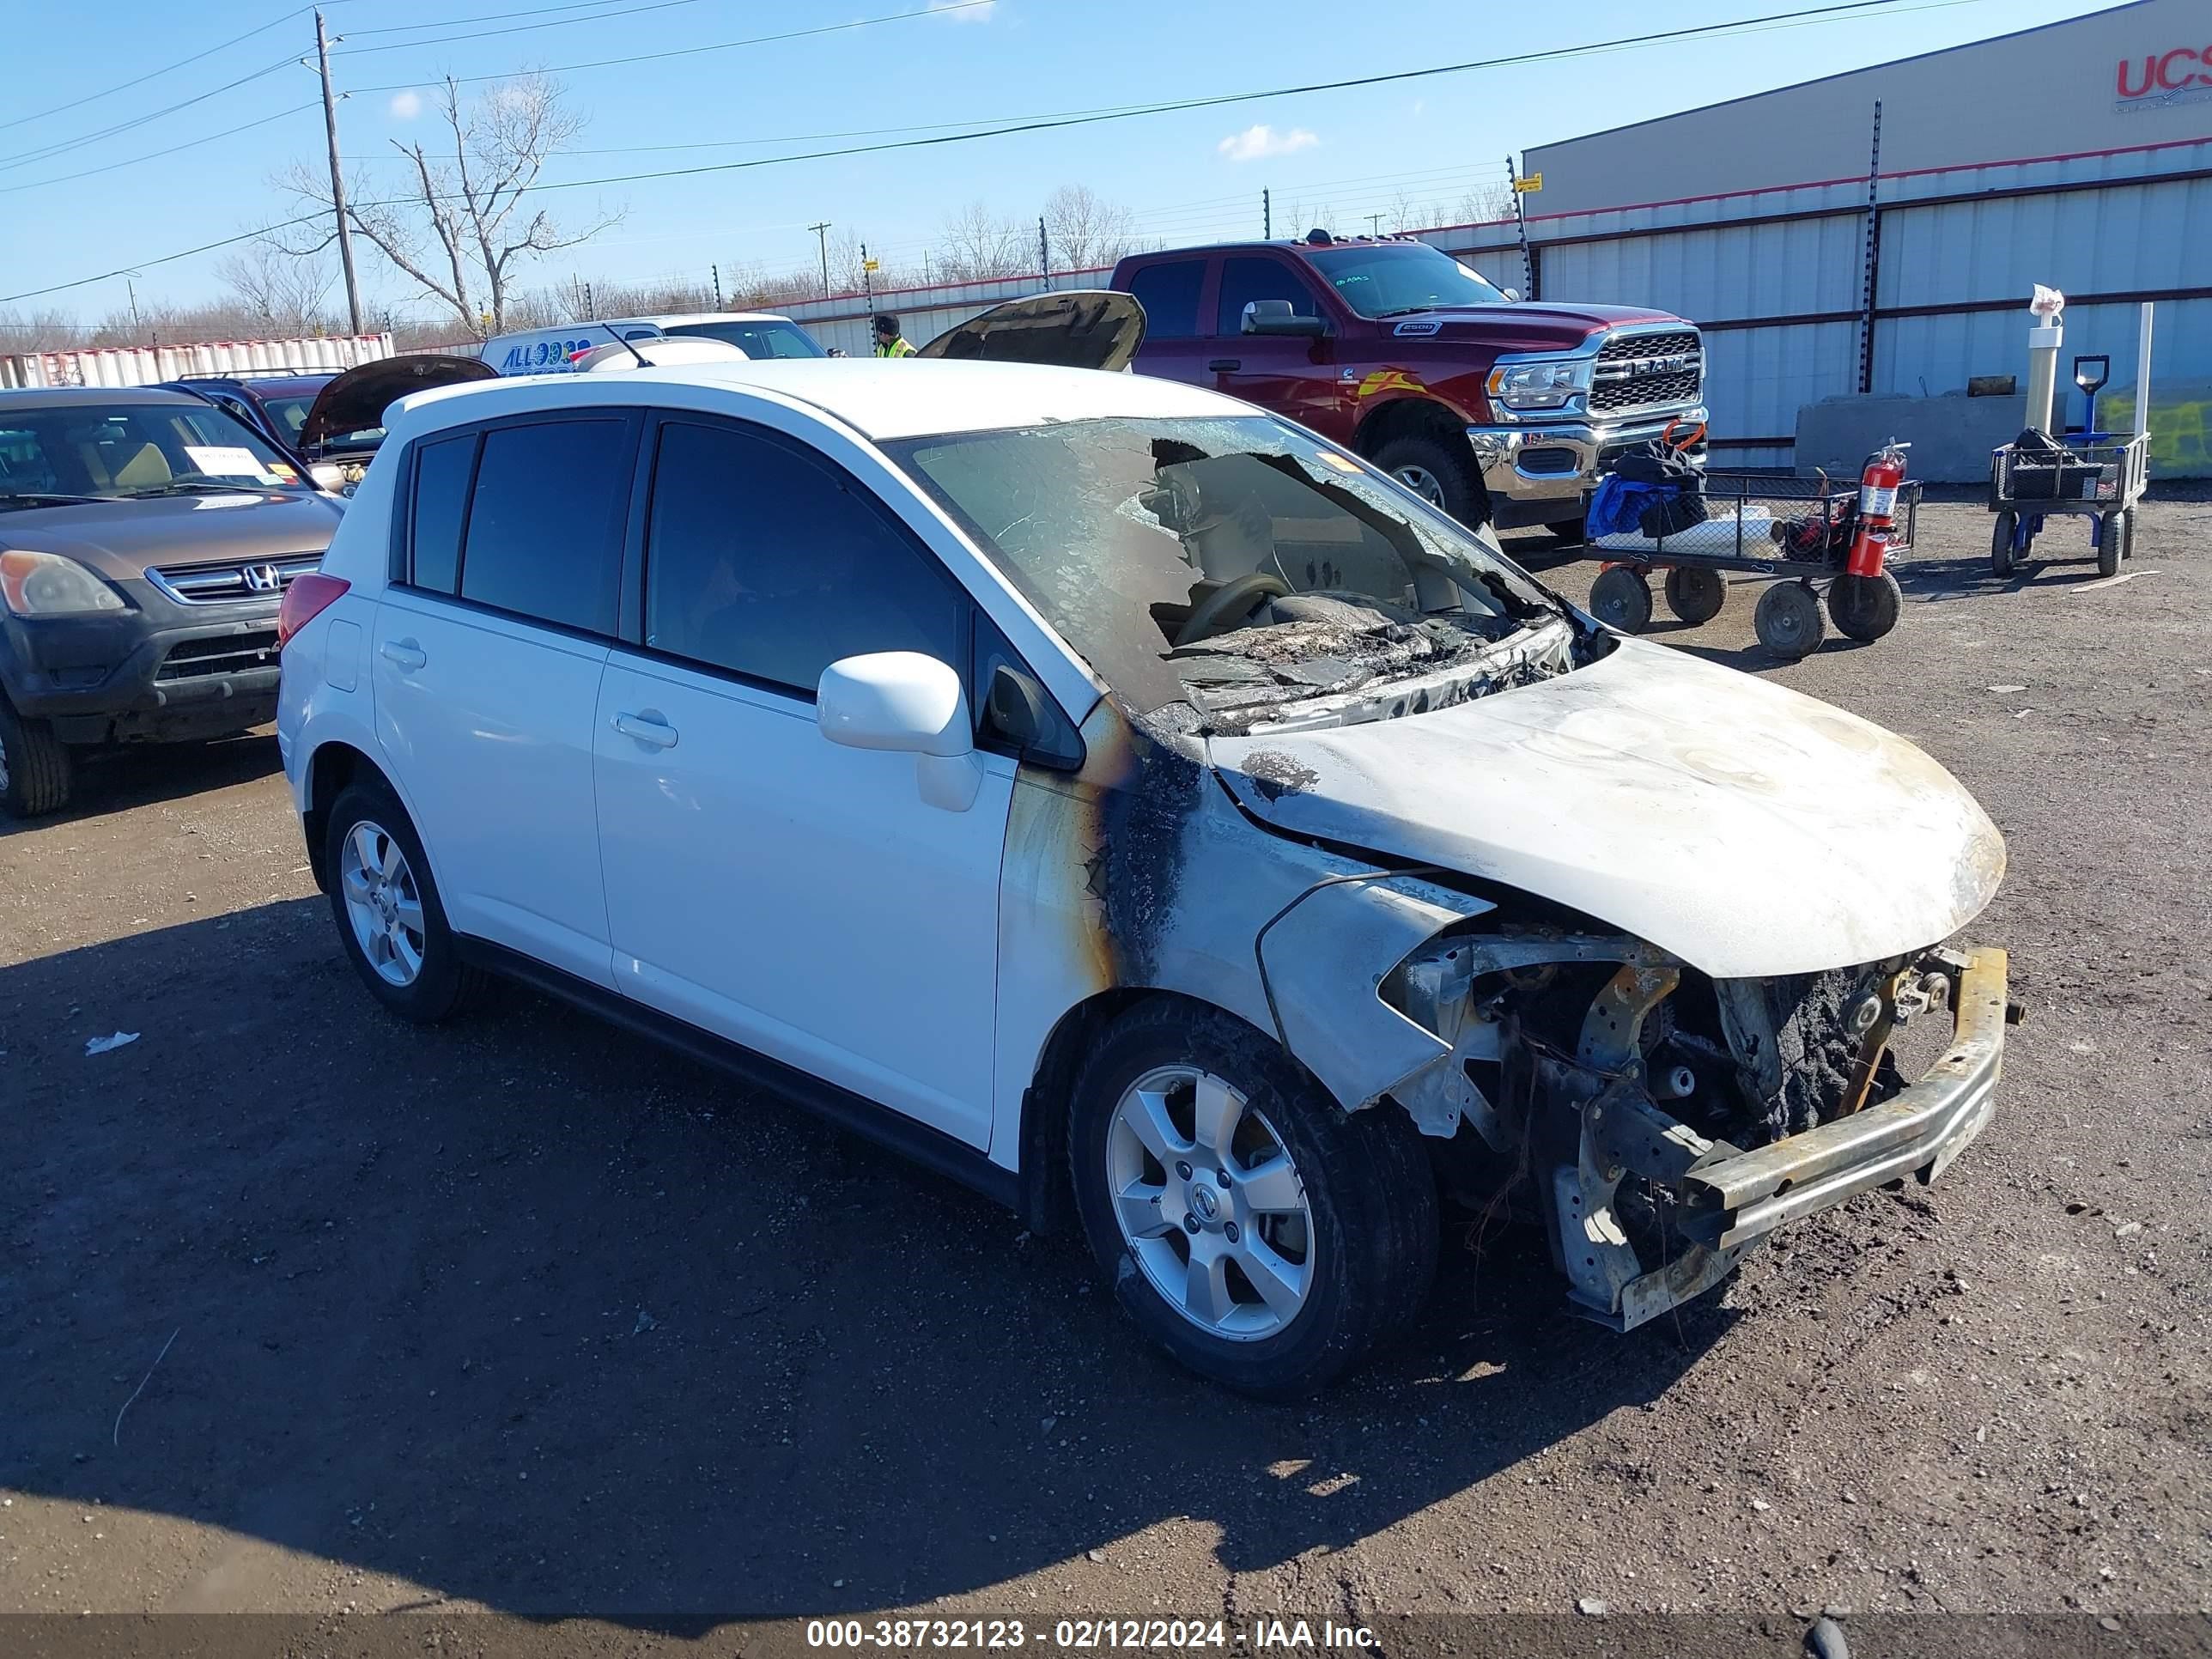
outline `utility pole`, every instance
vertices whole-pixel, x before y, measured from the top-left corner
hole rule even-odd
[[[1268,189],[1262,189],[1263,240],[1272,240],[1272,220],[1271,193]]]
[[[830,222],[823,222],[807,227],[817,235],[820,255],[823,297],[828,298],[830,293],[826,251],[826,231],[833,227]]]
[[[336,231],[346,291],[351,333],[358,337],[363,331],[360,296],[350,240],[340,156],[334,95],[330,76],[328,40],[322,11],[318,8],[314,13],[319,70],[321,84]]]
[[[1038,243],[1041,278],[1045,288],[1049,290],[1050,285],[1048,246],[1045,219],[1041,216],[1037,222]]]
[[[126,291],[128,295],[132,321],[132,327],[134,338],[141,328],[140,316],[135,296],[135,285],[131,279],[126,278]]]
[[[1386,216],[1382,213],[1378,212],[1367,215],[1370,223],[1370,234],[1378,235],[1381,219]]]

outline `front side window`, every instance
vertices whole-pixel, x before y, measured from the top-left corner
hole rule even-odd
[[[467,519],[459,580],[461,597],[514,614],[608,635],[615,632],[623,518],[628,501],[632,444],[630,423],[624,419],[580,419],[491,428],[484,433]]]
[[[1516,635],[1565,614],[1559,605],[1485,540],[1289,423],[1261,416],[1195,420],[1120,418],[907,440],[884,447],[945,507],[1066,639],[1139,714],[1185,702],[1205,730],[1241,730],[1267,709],[1343,690],[1445,672]]]
[[[313,489],[291,463],[236,418],[216,408],[142,404],[134,406],[33,409],[10,417],[9,443],[0,464],[0,506],[14,496],[57,494],[106,500],[244,490]]]
[[[787,444],[738,428],[671,422],[662,426],[655,463],[646,542],[645,643],[651,648],[812,697],[823,669],[842,657],[884,651],[916,651],[957,666],[963,663],[964,602],[932,556],[908,540],[842,472]]]
[[[1313,291],[1299,274],[1281,260],[1261,258],[1231,258],[1224,262],[1217,313],[1217,334],[1226,336],[1241,334],[1245,305],[1256,301],[1287,301],[1294,314],[1310,317],[1321,314]]]

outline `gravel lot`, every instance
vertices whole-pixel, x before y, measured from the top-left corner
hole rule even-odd
[[[2212,1606],[2212,501],[2166,498],[2143,509],[2130,580],[2101,586],[2083,562],[1989,575],[1986,513],[1966,503],[1927,507],[1897,633],[1780,668],[1752,642],[1750,587],[1712,624],[1654,636],[1778,678],[1909,733],[1973,788],[2009,839],[2010,875],[1973,938],[2007,944],[2030,1022],[2013,1034],[2000,1115],[1937,1188],[1869,1194],[1784,1233],[1715,1299],[1624,1340],[1564,1316],[1534,1237],[1452,1247],[1433,1309],[1411,1347],[1308,1408],[1261,1408],[1193,1382],[1143,1349],[1072,1241],[1030,1241],[1007,1214],[789,1108],[520,992],[475,1021],[424,1033],[388,1021],[355,983],[307,872],[270,737],[120,759],[91,778],[73,815],[0,836],[0,1612],[487,1610],[526,1620],[589,1613],[626,1653],[682,1643],[689,1619],[860,1613],[929,1603],[958,1611],[1362,1618],[1507,1609],[1572,1615],[1583,1597],[1622,1613],[2012,1610],[2132,1617]],[[1515,544],[1579,596],[1596,567],[1549,559],[1540,537]],[[92,1058],[86,1041],[120,1030],[139,1041]]]

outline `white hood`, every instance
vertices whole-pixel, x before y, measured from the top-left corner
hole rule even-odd
[[[1495,881],[1579,910],[1668,951],[1715,978],[1765,977],[1856,965],[1938,944],[1978,915],[2004,872],[2004,842],[1978,805],[1941,765],[1909,743],[1856,716],[1756,678],[1650,643],[1626,639],[1602,661],[1566,675],[1428,714],[1298,733],[1210,739],[1210,757],[1240,802],[1271,825]]]

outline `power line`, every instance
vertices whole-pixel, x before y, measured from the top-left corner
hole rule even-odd
[[[572,0],[572,3],[529,8],[511,11],[446,19],[413,24],[349,29],[346,35],[354,37],[453,27],[483,21],[501,21],[511,17],[540,15],[555,12],[592,9],[616,3],[616,0]]]
[[[516,24],[508,27],[368,46],[355,47],[331,54],[338,58],[379,53],[584,23],[697,4],[701,0],[651,0],[651,3],[632,5],[619,9],[598,12],[587,16],[559,18],[545,22]],[[564,7],[548,9],[569,9]]]
[[[747,46],[836,33],[930,16],[938,16],[995,3],[997,0],[959,0],[927,10],[907,12],[789,31],[748,39],[548,68],[531,72],[549,76],[721,52]],[[515,78],[517,70],[494,74],[452,77],[457,85]],[[358,93],[410,90],[423,83],[418,81],[351,88]]]
[[[1316,93],[1343,90],[1547,61],[1775,26],[1785,26],[1878,9],[1891,14],[1977,3],[1973,0],[1928,0],[1921,5],[1900,6],[1898,0],[1838,0],[1833,3],[1750,18],[1475,60],[1265,90],[1166,101],[1107,113],[1072,115],[920,138],[672,169],[531,185],[531,192],[549,192],[755,169],[805,161],[944,145],[979,139]],[[82,287],[158,264],[169,263],[322,218],[318,211],[177,252],[135,262],[95,276],[0,297],[1,305]],[[422,198],[406,197],[358,204],[362,207],[416,205]],[[832,27],[866,27],[865,21]],[[444,194],[433,199],[459,199]]]
[[[289,56],[196,96],[98,131],[0,159],[0,169],[8,169],[52,158],[105,138],[129,131],[203,102],[299,62],[297,56]]]
[[[63,105],[0,121],[0,131],[56,113],[64,112],[131,88],[222,52],[302,15],[302,9],[295,9],[233,38],[102,91],[73,98]]]
[[[319,100],[312,100],[199,138],[165,146],[162,150],[46,179],[0,186],[0,194],[15,193],[90,177],[155,160],[280,120],[289,116],[319,106]]]

